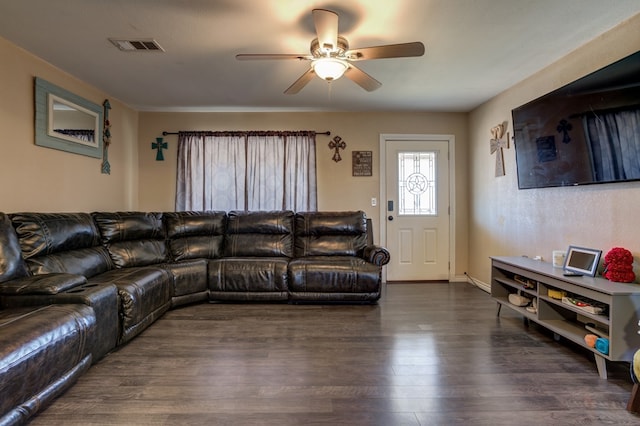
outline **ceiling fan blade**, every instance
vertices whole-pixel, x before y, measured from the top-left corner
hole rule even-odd
[[[344,76],[345,76],[360,86],[364,89],[370,92],[375,90],[379,88],[382,84],[374,78],[352,64],[349,64],[349,68],[345,71]]]
[[[237,54],[236,57],[237,60],[269,60],[290,59],[307,60],[311,60],[313,56],[302,54]]]
[[[321,9],[313,9],[312,14],[320,48],[324,51],[335,51],[338,47],[337,41],[338,37],[338,16],[336,13],[329,10]]]
[[[367,60],[389,58],[412,57],[422,56],[425,52],[425,47],[423,43],[419,42],[414,42],[410,43],[406,43],[386,45],[348,50],[344,55],[350,60]]]
[[[310,82],[314,78],[315,74],[314,70],[312,68],[308,68],[310,69],[306,72],[299,78],[288,88],[283,92],[286,94],[296,94]]]

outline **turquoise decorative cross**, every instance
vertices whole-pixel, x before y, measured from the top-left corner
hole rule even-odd
[[[163,137],[158,137],[157,139],[156,137],[156,142],[152,142],[151,146],[152,148],[157,150],[156,159],[156,161],[164,161],[163,149],[168,149],[168,143],[163,141]]]

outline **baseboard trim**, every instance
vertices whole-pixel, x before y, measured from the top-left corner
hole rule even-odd
[[[466,281],[471,284],[488,293],[492,292],[491,291],[491,286],[488,284],[484,282],[473,277],[466,275],[468,276],[465,276]]]

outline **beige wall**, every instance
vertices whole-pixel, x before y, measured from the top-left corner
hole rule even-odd
[[[506,177],[494,177],[495,156],[489,153],[490,128],[505,120],[509,120],[509,131],[512,136],[511,110],[518,106],[637,51],[640,44],[640,14],[578,49],[556,63],[504,92],[470,113],[469,120],[470,144],[470,173],[469,274],[485,283],[490,282],[490,256],[541,256],[550,262],[552,250],[565,249],[571,244],[602,249],[604,253],[616,245],[628,248],[637,258],[640,254],[640,228],[637,215],[640,210],[640,183],[611,184],[556,188],[518,190],[517,183],[515,153],[512,145],[504,152]]]
[[[462,276],[467,269],[467,163],[467,115],[454,113],[292,113],[165,113],[141,112],[139,137],[140,167],[140,210],[174,210],[177,140],[177,136],[164,136],[169,145],[164,162],[155,161],[155,152],[151,148],[151,143],[165,131],[192,130],[314,130],[320,132],[331,131],[331,137],[319,135],[317,140],[318,210],[363,210],[374,221],[375,239],[379,242],[379,207],[371,207],[371,197],[380,199],[379,148],[380,134],[453,134],[456,139],[456,205],[458,213],[456,223],[456,275]],[[373,177],[351,177],[351,152],[355,150],[373,151]],[[333,151],[328,148],[329,141],[336,135],[340,136],[348,146],[341,154],[343,160],[337,163],[332,160]]]
[[[103,93],[0,38],[0,183],[1,212],[36,211],[58,212],[64,211],[124,210],[135,209],[137,201],[137,147],[138,113],[111,98],[112,145],[109,152],[112,174],[100,174],[102,160],[34,145],[34,77],[40,77],[100,105],[108,95]]]

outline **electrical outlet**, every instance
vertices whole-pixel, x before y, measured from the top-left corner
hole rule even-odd
[[[377,198],[373,197],[371,199],[371,206],[377,206]]]

